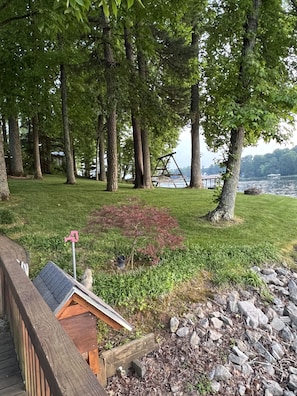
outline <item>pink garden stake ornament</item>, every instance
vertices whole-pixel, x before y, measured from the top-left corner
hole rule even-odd
[[[71,231],[69,236],[64,238],[64,241],[65,243],[69,241],[72,243],[72,252],[73,268],[73,273],[75,281],[76,279],[76,265],[75,248],[75,243],[79,241],[78,231],[72,230],[74,231]]]

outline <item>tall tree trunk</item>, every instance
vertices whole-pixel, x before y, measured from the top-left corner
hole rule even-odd
[[[99,114],[98,116],[97,127],[97,147],[96,164],[96,169],[97,171],[96,176],[96,180],[105,181],[106,181],[105,159],[105,152],[104,131],[104,119],[103,114]],[[99,163],[97,163],[98,160]]]
[[[38,180],[42,179],[42,174],[40,156],[39,134],[39,123],[38,116],[39,115],[35,114],[32,119],[33,137],[33,146],[34,166],[34,179],[38,179]]]
[[[0,201],[5,201],[9,200],[10,196],[10,192],[8,184],[6,168],[5,158],[3,140],[3,135],[1,132],[0,137]],[[2,121],[3,123],[3,118]],[[3,124],[2,127],[3,129]]]
[[[150,150],[149,145],[149,135],[148,130],[142,117],[141,122],[141,139],[142,143],[143,163],[143,188],[148,189],[153,188],[151,172]],[[138,54],[137,52],[138,61],[139,75],[142,80],[145,85],[147,78],[147,72],[146,63],[143,52],[138,47]],[[146,106],[142,99],[140,105],[141,106],[140,110],[142,113],[142,109]]]
[[[217,208],[208,214],[209,221],[216,222],[223,220],[232,221],[234,218],[235,203],[240,172],[240,165],[242,152],[244,145],[245,130],[243,125],[241,125],[231,131],[229,149],[226,170],[224,177],[224,183]],[[249,99],[249,79],[247,67],[248,63],[248,60],[254,51],[258,27],[258,23],[261,5],[261,0],[252,0],[252,7],[250,12],[247,16],[247,21],[244,27],[245,31],[243,41],[241,63],[238,78],[238,90],[239,94],[237,102],[242,105]]]
[[[139,118],[135,116],[136,115],[132,112],[131,111],[131,116],[133,135],[134,158],[134,171],[135,175],[134,184],[134,188],[143,188],[144,186],[144,179],[143,181],[144,175],[144,159],[143,155],[142,136],[141,127]]]
[[[114,78],[114,72],[115,64],[111,42],[111,29],[106,18],[105,19],[105,25],[103,29],[104,52],[105,62],[105,76],[107,92],[107,100],[108,104],[107,113],[108,111],[107,120],[107,191],[114,192],[118,190],[118,174],[117,141],[117,137],[116,120],[117,116],[116,111],[116,90]]]
[[[6,124],[6,120],[4,116],[2,116],[1,121],[1,128],[3,136],[3,142],[5,146],[8,143],[7,132]]]
[[[203,186],[201,172],[201,163],[200,140],[200,133],[199,129],[200,125],[200,104],[199,85],[198,81],[196,84],[192,85],[191,90],[191,169],[190,188],[202,188]],[[196,32],[197,27],[195,26],[192,34],[192,38],[191,47],[194,48],[196,55],[198,55],[199,36]]]
[[[124,30],[126,57],[129,63],[130,67],[130,92],[129,92],[131,107],[131,118],[133,134],[134,160],[135,177],[134,184],[135,188],[143,188],[143,159],[142,144],[141,127],[139,118],[140,117],[136,115],[139,113],[139,105],[138,100],[135,96],[135,73],[133,63],[133,54],[132,47],[130,39],[131,38],[130,33],[127,27],[125,27]],[[133,89],[134,95],[132,92]]]
[[[3,143],[4,157],[6,165],[6,173],[9,174],[10,174],[9,166],[10,166],[9,162],[8,149],[8,136],[6,118],[3,116],[2,115],[1,122],[1,126],[3,137]]]
[[[220,220],[231,221],[234,219],[234,213],[236,196],[239,178],[240,171],[240,167],[242,151],[244,143],[244,136],[245,132],[243,127],[240,127],[231,131],[231,136],[228,155],[228,160],[226,166],[226,172],[224,176],[224,182],[220,198],[219,203],[216,209],[208,214],[208,218],[213,222],[219,222]]]
[[[51,172],[52,163],[51,154],[52,148],[51,143],[51,139],[43,134],[42,133],[39,137],[41,144],[40,149],[41,163],[41,167],[43,171],[43,173],[48,174],[52,173]]]
[[[147,128],[143,128],[141,131],[142,139],[143,162],[143,188],[148,189],[149,189],[153,188],[151,170],[150,152],[149,145],[149,134]]]
[[[9,138],[10,160],[10,175],[19,177],[24,175],[22,155],[21,144],[20,138],[18,121],[16,117],[9,117]]]
[[[202,178],[201,171],[201,163],[200,140],[200,135],[199,131],[200,127],[200,121],[199,98],[199,84],[197,83],[191,87],[191,169],[190,188],[203,188]]]
[[[69,123],[68,114],[68,109],[67,86],[67,76],[64,64],[61,64],[60,67],[61,89],[62,113],[62,119],[64,138],[64,148],[66,163],[66,178],[67,176],[66,184],[75,184],[76,182],[74,168],[74,163],[73,152],[71,143]]]

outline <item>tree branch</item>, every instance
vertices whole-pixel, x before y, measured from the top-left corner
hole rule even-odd
[[[0,22],[0,28],[12,22],[13,21],[25,19],[32,16],[37,14],[38,13],[36,10],[35,12],[31,12],[23,15],[11,17],[6,19],[6,20]]]

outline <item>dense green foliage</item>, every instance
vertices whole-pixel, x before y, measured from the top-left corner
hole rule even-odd
[[[283,176],[297,175],[297,145],[293,149],[277,149],[270,153],[259,155],[252,155],[244,156],[241,160],[241,170],[240,174],[241,178],[260,178],[265,177],[270,174],[280,174]],[[203,168],[203,173],[210,175],[218,174],[222,172],[222,169],[219,164],[212,164],[211,166]],[[190,167],[181,168],[183,175],[189,177],[190,175]],[[173,173],[176,173],[177,171],[173,169]]]
[[[264,177],[270,174],[281,174],[282,176],[295,175],[297,174],[297,145],[292,149],[278,149],[271,153],[263,155],[247,156],[242,158],[241,165],[241,176],[245,178],[260,177]]]
[[[246,282],[257,285],[258,280],[249,270],[251,266],[275,262],[283,255],[289,256],[296,241],[297,199],[270,195],[248,196],[238,193],[236,216],[241,220],[226,227],[212,226],[202,216],[214,207],[213,192],[209,190],[173,189],[136,190],[127,184],[121,184],[117,194],[106,194],[104,183],[81,179],[77,185],[71,186],[61,183],[62,179],[56,176],[47,176],[41,181],[26,179],[9,181],[13,195],[11,201],[0,204],[0,210],[13,211],[15,216],[14,222],[10,225],[0,224],[0,232],[14,239],[25,247],[30,258],[30,273],[32,278],[51,259],[68,272],[72,274],[71,246],[63,242],[70,230],[79,230],[79,241],[76,246],[78,278],[86,267],[93,268],[95,281],[94,290],[106,301],[113,304],[133,305],[133,309],[144,307],[148,298],[156,298],[171,291],[181,282],[191,279],[202,270],[209,271],[213,280],[219,284],[227,282]],[[121,253],[121,247],[126,248],[125,241],[118,232],[110,230],[95,236],[86,231],[86,226],[93,211],[99,209],[104,205],[126,204],[132,200],[140,199],[150,206],[161,209],[166,208],[177,221],[184,237],[186,249],[164,253],[159,264],[152,267],[140,262],[133,270],[128,268],[122,272],[117,269],[115,262],[117,254]],[[34,195],[34,207],[32,210],[32,199]]]

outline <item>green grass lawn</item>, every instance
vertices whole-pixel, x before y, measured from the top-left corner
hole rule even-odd
[[[9,179],[11,195],[10,201],[0,203],[0,232],[22,244],[28,252],[32,278],[50,259],[70,273],[72,269],[71,244],[64,244],[64,237],[69,235],[71,230],[78,230],[80,238],[76,246],[76,256],[78,277],[87,266],[93,269],[95,280],[95,290],[107,303],[137,307],[145,305],[148,298],[156,298],[173,290],[176,285],[194,278],[202,270],[209,271],[214,281],[220,284],[227,282],[243,282],[258,283],[249,270],[250,266],[271,264],[285,260],[294,266],[294,247],[297,240],[297,199],[270,195],[251,196],[238,193],[236,205],[237,223],[225,226],[211,225],[202,217],[215,207],[213,190],[201,190],[156,188],[152,190],[135,190],[130,184],[120,184],[118,193],[105,192],[106,184],[92,180],[78,179],[74,186],[64,184],[66,178],[58,176],[45,176],[42,181],[27,179]],[[101,206],[127,202],[131,198],[137,198],[152,206],[169,209],[171,215],[178,220],[181,231],[185,238],[185,249],[165,253],[159,265],[153,267],[141,265],[133,270],[120,272],[115,268],[114,260],[129,244],[118,232],[112,231],[93,235],[86,232],[86,226],[91,212]],[[4,220],[12,216],[14,220]]]

